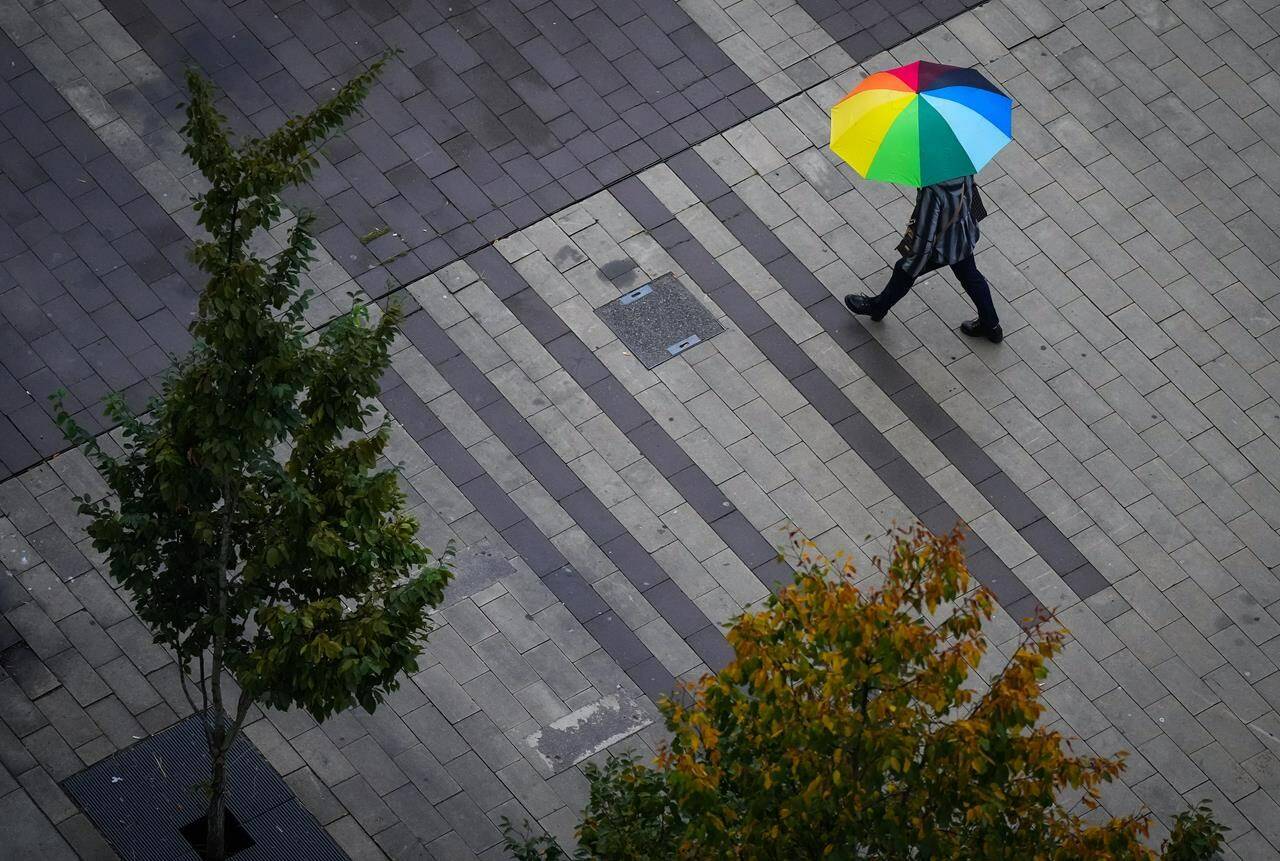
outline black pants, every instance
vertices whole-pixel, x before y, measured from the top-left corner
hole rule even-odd
[[[985,326],[997,325],[999,321],[992,299],[989,284],[977,268],[974,256],[970,255],[950,267],[975,305],[980,323]],[[910,291],[917,278],[904,270],[901,259],[895,266],[890,280],[876,300],[881,309],[886,312]]]

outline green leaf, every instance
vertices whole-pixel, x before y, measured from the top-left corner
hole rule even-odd
[[[326,104],[261,138],[234,142],[212,85],[195,71],[188,72],[184,152],[201,173],[205,190],[192,203],[205,236],[191,244],[190,257],[205,278],[193,324],[194,347],[167,373],[145,416],[135,416],[117,394],[105,400],[108,419],[120,425],[120,452],[110,456],[68,416],[57,395],[54,413],[68,440],[83,447],[111,490],[108,500],[77,499],[78,508],[90,519],[87,533],[157,641],[171,649],[191,671],[203,660],[205,686],[220,686],[223,677],[207,661],[218,654],[249,701],[308,711],[320,719],[355,705],[375,709],[420,652],[431,606],[439,605],[452,570],[420,544],[392,470],[377,468],[388,439],[384,431],[365,438],[366,400],[377,395],[398,316],[393,312],[371,325],[368,309],[360,305],[311,337],[304,315],[308,294],[299,287],[316,245],[305,213],[289,229],[285,247],[272,259],[259,258],[254,236],[278,226],[281,191],[306,179],[317,163],[312,149],[354,115],[385,65],[388,54],[340,88]]]

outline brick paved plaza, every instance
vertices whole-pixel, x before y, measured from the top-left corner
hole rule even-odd
[[[215,79],[236,128],[261,132],[310,107],[385,46],[403,49],[347,134],[324,148],[315,181],[287,199],[319,215],[312,323],[319,328],[356,293],[408,309],[380,401],[395,423],[393,453],[427,544],[466,548],[420,670],[373,716],[353,711],[318,726],[302,713],[254,712],[248,736],[351,858],[502,858],[498,821],[530,819],[569,842],[587,789],[576,759],[604,754],[585,714],[626,736],[612,748],[647,753],[664,739],[654,701],[730,657],[721,625],[789,575],[773,554],[793,524],[827,550],[848,549],[866,571],[892,523],[970,524],[970,567],[1003,607],[987,633],[1005,655],[1038,605],[1054,608],[1072,634],[1044,689],[1049,721],[1097,753],[1131,752],[1123,780],[1104,789],[1106,814],[1154,810],[1158,842],[1177,811],[1206,797],[1230,831],[1228,858],[1273,859],[1280,855],[1280,81],[1280,0],[480,0],[2,0],[0,7],[0,690],[0,854],[48,858],[116,858],[58,783],[189,714],[172,664],[103,573],[71,497],[106,493],[86,458],[62,443],[46,395],[63,386],[78,420],[102,432],[101,399],[114,389],[141,405],[187,336],[201,279],[186,259],[200,179],[180,150],[182,68],[191,63]],[[880,324],[853,320],[839,297],[882,287],[912,201],[896,187],[862,182],[828,150],[828,109],[867,73],[918,59],[978,67],[1015,98],[1014,140],[979,176],[989,209],[978,258],[995,291],[1007,339],[997,346],[956,335],[972,308],[949,272],[929,277]],[[669,271],[707,304],[726,331],[648,370],[593,310]]]

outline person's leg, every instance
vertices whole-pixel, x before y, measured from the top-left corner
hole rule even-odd
[[[880,294],[874,297],[864,295],[850,294],[845,297],[845,304],[853,313],[871,316],[873,320],[878,321],[884,317],[893,305],[906,295],[914,284],[915,277],[906,272],[901,259],[894,267],[889,281]]]
[[[905,271],[904,260],[899,260],[894,267],[890,278],[884,289],[876,298],[877,305],[886,313],[911,290],[916,278]]]
[[[952,266],[952,270],[973,302],[977,310],[979,322],[985,326],[995,326],[999,324],[999,319],[993,302],[989,285],[985,278],[977,268],[974,256],[970,256]]]

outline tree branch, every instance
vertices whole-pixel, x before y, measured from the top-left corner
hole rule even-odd
[[[205,662],[205,654],[203,648],[199,654],[200,682],[200,688],[202,704],[201,712],[207,712],[208,708],[208,699],[207,670]]]
[[[224,743],[224,753],[229,750],[235,738],[239,733],[247,716],[249,710],[253,703],[252,698],[242,689],[238,697],[235,720],[227,731]]]
[[[195,701],[189,690],[188,670],[189,662],[181,663],[177,664],[177,669],[183,694],[194,713],[203,711],[196,706]]]

